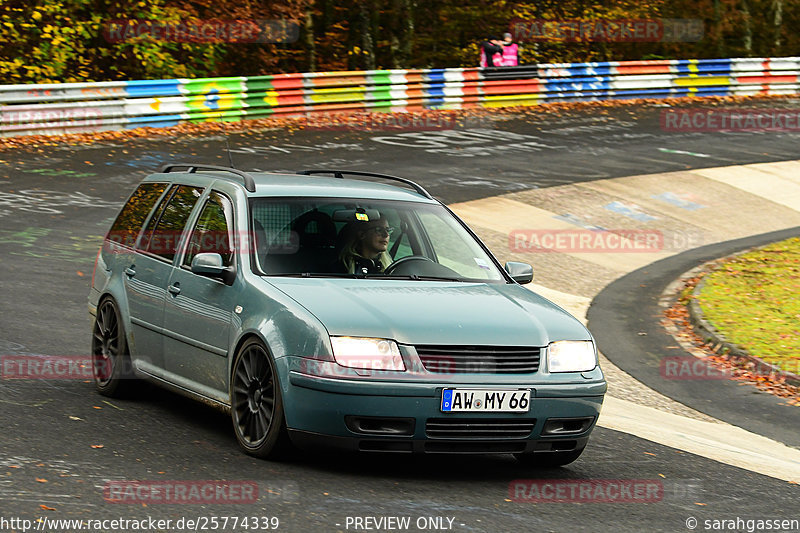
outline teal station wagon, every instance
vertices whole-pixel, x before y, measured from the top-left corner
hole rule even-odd
[[[273,459],[292,445],[333,447],[343,450],[403,453],[511,453],[525,463],[547,466],[568,464],[580,456],[596,423],[606,389],[592,336],[577,318],[521,285],[532,281],[533,269],[525,263],[500,264],[466,225],[418,184],[401,178],[364,172],[313,170],[296,174],[248,173],[230,168],[190,164],[170,164],[145,179],[122,207],[98,254],[88,303],[93,319],[92,348],[96,386],[101,394],[115,396],[130,392],[141,378],[230,411],[238,443],[251,455]]]

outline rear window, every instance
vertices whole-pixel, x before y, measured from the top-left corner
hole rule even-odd
[[[148,182],[140,185],[131,196],[120,212],[107,235],[107,239],[129,246],[133,247],[137,238],[148,215],[167,187],[167,183],[154,183]]]

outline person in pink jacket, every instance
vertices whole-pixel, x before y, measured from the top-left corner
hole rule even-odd
[[[518,45],[513,42],[511,33],[505,33],[503,43],[502,62],[502,66],[518,66]]]
[[[503,66],[503,42],[494,36],[490,36],[489,39],[481,43],[480,48],[480,67],[492,67]]]

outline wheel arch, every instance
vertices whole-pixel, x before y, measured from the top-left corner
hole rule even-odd
[[[96,309],[99,309],[105,300],[111,300],[114,304],[121,318],[121,323],[129,353],[131,353],[135,346],[135,340],[133,337],[133,329],[131,325],[130,315],[128,311],[127,299],[124,291],[120,292],[112,290],[113,286],[109,285],[98,296]]]
[[[251,339],[258,339],[264,347],[267,353],[274,361],[275,359],[273,352],[261,333],[256,330],[248,330],[242,332],[236,341],[230,354],[228,366],[228,384],[227,382],[228,395],[230,398],[233,374],[235,360],[242,346]]]

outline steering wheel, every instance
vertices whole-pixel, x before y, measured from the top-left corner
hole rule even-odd
[[[390,264],[384,271],[386,275],[398,274],[402,275],[406,273],[402,271],[407,269],[400,268],[404,265],[409,266],[413,263],[421,262],[436,263],[427,257],[419,255],[409,255],[411,256],[406,256],[399,259]],[[395,272],[399,267],[401,272]]]

